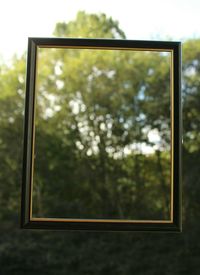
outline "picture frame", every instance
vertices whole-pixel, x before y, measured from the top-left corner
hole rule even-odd
[[[147,41],[129,40],[107,39],[64,38],[29,38],[28,43],[27,65],[26,78],[26,92],[24,122],[23,157],[22,186],[21,203],[21,228],[28,229],[74,230],[101,231],[150,231],[181,232],[181,155],[182,130],[181,120],[181,43],[169,41]],[[83,50],[116,51],[147,52],[169,53],[170,57],[170,121],[171,125],[170,142],[170,210],[169,219],[131,219],[127,218],[123,219],[113,218],[86,218],[82,217],[74,218],[41,217],[34,217],[32,214],[34,171],[34,166],[37,161],[34,151],[36,143],[35,138],[35,131],[37,127],[35,121],[37,103],[36,99],[37,81],[37,75],[40,70],[38,60],[38,53],[40,49],[60,49],[64,50],[73,49]]]

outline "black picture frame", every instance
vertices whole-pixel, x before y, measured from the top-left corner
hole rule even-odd
[[[66,38],[29,38],[28,45],[26,88],[25,110],[24,127],[23,154],[22,188],[21,201],[21,228],[26,229],[40,229],[63,230],[78,230],[101,231],[154,231],[177,232],[181,232],[181,143],[182,139],[181,120],[181,43],[168,41],[146,41],[128,40],[106,39],[88,39]],[[172,173],[171,177],[172,181],[171,185],[171,216],[169,221],[129,220],[99,220],[75,219],[31,218],[32,184],[33,169],[34,131],[35,94],[37,58],[37,51],[38,47],[59,48],[74,48],[115,49],[140,50],[169,51],[172,55],[171,78],[172,96],[171,100],[172,104],[171,112],[172,130]]]

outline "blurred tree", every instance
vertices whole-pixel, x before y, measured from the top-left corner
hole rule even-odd
[[[35,198],[33,201],[40,209],[34,211],[38,216],[41,211],[41,205],[46,205],[45,215],[56,215],[51,212],[55,203],[59,215],[62,201],[63,216],[85,216],[92,217],[96,215],[100,218],[110,217],[143,218],[149,217],[160,218],[169,218],[169,170],[169,159],[159,151],[153,159],[157,165],[151,166],[159,173],[159,177],[144,177],[145,163],[146,159],[142,148],[146,145],[153,146],[154,142],[149,141],[148,134],[152,131],[156,131],[157,135],[161,136],[164,143],[159,145],[157,150],[162,150],[169,156],[170,116],[169,73],[170,63],[169,56],[164,56],[157,52],[136,52],[115,50],[111,51],[106,50],[70,49],[39,49],[38,69],[36,125],[36,169],[34,189]],[[87,16],[84,12],[77,15],[77,21],[68,24],[62,28],[62,36],[66,30],[66,37],[73,30],[79,29],[81,20],[91,21],[93,26],[102,18],[94,16]],[[133,165],[128,169],[134,171],[128,175],[123,163],[127,156],[128,152],[134,160],[126,163]],[[106,30],[110,30],[110,20],[104,22]],[[112,29],[119,30],[118,25],[113,23]],[[101,28],[102,35],[106,35],[105,31]],[[127,196],[123,199],[124,188]],[[164,108],[159,108],[162,100]],[[154,193],[146,191],[154,188]],[[85,33],[85,25],[81,33]],[[123,32],[118,31],[118,36]]]
[[[186,218],[189,221],[194,221],[194,217],[199,216],[199,201],[198,194],[200,190],[199,168],[200,156],[200,40],[189,40],[184,44],[183,51],[183,86],[182,90],[183,96],[183,161],[183,177],[185,186],[185,190],[190,198],[184,201]]]
[[[24,80],[25,64],[25,55],[19,59],[14,56],[12,67],[8,67],[3,64],[0,69],[0,108],[1,112],[0,121],[0,215],[3,218],[11,217],[17,219],[17,214],[19,206],[19,197],[20,193],[19,191],[21,179],[21,164],[22,134],[23,120],[24,98],[24,87],[25,78]]]
[[[112,18],[108,18],[105,14],[88,14],[83,11],[79,11],[77,15],[76,19],[67,23],[63,22],[64,23],[57,23],[54,31],[54,35],[57,37],[69,37],[102,38],[114,38],[125,39],[125,33],[121,30],[119,26],[118,21],[114,21]]]

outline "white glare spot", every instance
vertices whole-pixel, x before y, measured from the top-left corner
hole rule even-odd
[[[55,66],[54,70],[56,75],[61,75],[62,73],[61,66],[61,62],[58,62]]]
[[[157,129],[155,129],[151,130],[148,134],[148,137],[149,141],[153,143],[157,143],[160,142],[160,137],[159,133]]]
[[[14,123],[14,118],[13,117],[9,117],[8,120],[10,123]]]
[[[60,111],[61,110],[61,106],[60,105],[56,105],[54,108],[55,111]]]
[[[101,123],[100,125],[100,129],[104,131],[106,130],[106,128],[105,123]]]
[[[116,72],[114,70],[110,70],[112,71],[107,72],[107,76],[108,78],[112,78],[115,74]]]
[[[73,114],[75,114],[75,115],[79,113],[79,106],[78,102],[74,101],[76,100],[72,100],[69,102],[69,106],[71,107]]]
[[[24,83],[24,77],[21,75],[18,76],[18,80],[20,83]]]
[[[64,86],[64,81],[58,80],[56,80],[56,85],[58,89],[62,89]]]
[[[92,154],[92,150],[90,149],[88,149],[86,154],[88,155],[86,156],[91,156]]]
[[[46,117],[52,117],[53,115],[53,110],[51,108],[47,108],[45,113]]]
[[[128,147],[124,147],[124,149],[123,150],[125,155],[127,155],[131,153],[131,151]]]
[[[76,141],[76,145],[78,149],[83,150],[84,148],[84,147],[80,141]]]

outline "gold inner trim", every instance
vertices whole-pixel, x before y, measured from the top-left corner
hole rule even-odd
[[[100,222],[109,223],[151,223],[149,224],[156,223],[164,223],[168,224],[171,223],[171,220],[141,220],[117,219],[76,219],[58,218],[31,218],[31,221],[45,221],[50,222],[48,221],[59,222],[93,222],[97,223],[95,222],[102,223]]]
[[[61,49],[89,49],[106,50],[117,50],[134,51],[146,51],[163,52],[171,52],[174,50],[170,49],[165,49],[157,48],[159,49],[153,48],[139,48],[135,47],[131,48],[121,47],[112,47],[90,46],[59,46],[55,45],[51,46],[47,45],[41,45],[43,44],[39,45],[38,44],[38,48],[42,48]]]
[[[173,216],[174,194],[174,161],[174,102],[174,58],[173,49],[164,49],[142,48],[134,48],[112,47],[105,47],[73,46],[56,46],[40,45],[36,48],[52,48],[52,49],[56,48],[64,49],[62,48],[71,49],[86,49],[109,50],[115,50],[138,51],[143,51],[166,52],[171,52],[170,65],[170,103],[171,115],[170,119],[171,125],[171,144],[170,148],[171,154],[171,171],[170,184],[171,188],[170,193],[170,220],[144,220],[106,219],[80,219],[58,218],[36,218],[32,216],[33,200],[32,196],[33,190],[34,167],[35,145],[35,125],[36,103],[36,97],[38,81],[37,82],[38,76],[38,51],[36,54],[35,82],[34,100],[33,129],[32,155],[32,160],[31,183],[31,188],[29,214],[30,221],[47,222],[78,222],[83,223],[81,222],[96,223],[128,223],[137,224],[141,223],[142,224],[146,223],[153,224],[153,223],[158,224],[169,224],[173,223]]]

